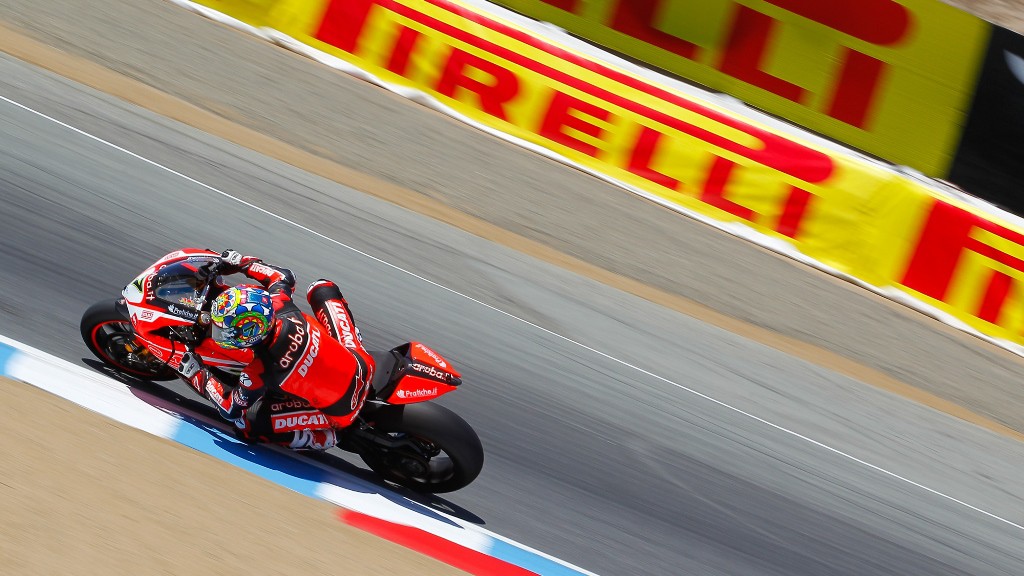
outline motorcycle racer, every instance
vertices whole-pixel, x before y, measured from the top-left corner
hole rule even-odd
[[[244,256],[235,250],[227,250],[219,257],[207,251],[209,263],[194,267],[198,285],[211,281],[211,287],[218,292],[209,309],[210,327],[208,339],[223,349],[251,353],[236,386],[227,385],[205,365],[201,353],[187,352],[180,357],[176,371],[194,388],[213,402],[222,417],[232,422],[243,438],[282,444],[294,449],[324,450],[337,444],[337,430],[349,426],[357,416],[365,400],[374,369],[374,360],[361,344],[349,307],[337,285],[329,280],[318,280],[308,288],[307,297],[319,320],[302,312],[292,300],[296,280],[291,270],[266,264],[255,256]],[[257,414],[249,413],[259,399],[275,388],[302,399],[288,404],[294,411],[271,425],[269,410],[259,410]],[[207,277],[214,263],[218,274],[241,273],[260,284],[228,286]],[[330,426],[309,427],[310,421]],[[193,349],[200,350],[205,341]]]
[[[222,415],[236,424],[230,428],[246,442],[271,443],[306,450],[332,447],[355,454],[382,479],[424,493],[445,493],[465,487],[479,475],[484,462],[483,445],[471,425],[454,412],[430,401],[460,388],[463,377],[448,360],[422,342],[408,341],[386,350],[365,351],[344,298],[335,282],[316,280],[307,290],[308,308],[292,298],[296,280],[291,272],[234,251],[221,252],[185,247],[161,257],[122,287],[118,296],[102,298],[83,311],[79,327],[85,345],[102,364],[90,366],[120,380],[128,389],[182,379],[205,400],[213,400]],[[175,395],[162,399],[191,407],[189,399]],[[238,272],[249,277],[241,281],[229,276]],[[336,459],[320,459],[328,467]]]

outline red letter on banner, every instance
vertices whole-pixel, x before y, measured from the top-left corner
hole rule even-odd
[[[736,164],[728,159],[716,156],[704,185],[701,197],[702,201],[734,215],[749,221],[753,218],[754,212],[750,209],[742,206],[724,197],[725,187]]]
[[[704,202],[753,223],[758,213],[725,197],[726,188],[737,164],[730,160],[716,156],[703,187],[700,199]],[[779,233],[795,239],[799,232],[808,205],[813,195],[807,191],[792,185],[790,191],[775,229]]]
[[[387,65],[388,70],[402,76],[406,74],[409,62],[410,56],[414,53],[416,44],[422,36],[421,32],[407,27],[403,26],[396,40]]]
[[[736,16],[719,69],[723,72],[750,84],[764,89],[794,102],[800,102],[806,90],[794,84],[764,72],[761,67],[772,29],[776,23],[774,19],[737,3]]]
[[[351,54],[355,51],[359,38],[364,28],[369,11],[377,2],[373,0],[332,0],[328,5],[316,34],[317,39]]]
[[[766,0],[772,4],[813,21],[863,41],[882,46],[896,45],[907,37],[911,26],[911,15],[905,7],[892,0]],[[831,117],[858,128],[866,128],[886,65],[882,61],[847,47],[841,61],[838,78],[833,86],[833,93],[826,113]],[[775,93],[794,101],[799,101],[791,96],[750,81]]]
[[[791,238],[796,238],[800,231],[807,208],[813,196],[811,193],[796,186],[791,186],[789,195],[776,228],[776,231]]]
[[[599,150],[597,146],[581,140],[565,132],[562,128],[569,128],[600,140],[604,129],[570,112],[576,111],[600,121],[607,121],[611,115],[609,111],[596,105],[556,91],[549,106],[541,125],[538,134],[548,139],[576,150],[590,156],[596,156]]]
[[[979,318],[993,324],[998,324],[1003,307],[1013,287],[1014,281],[1012,277],[1002,272],[994,270],[991,275],[989,281],[984,297],[981,303],[978,315]]]
[[[875,58],[847,48],[839,79],[835,85],[835,91],[827,115],[847,124],[861,128],[866,126],[869,112],[879,85],[882,74],[886,67],[883,62]]]
[[[674,191],[678,189],[680,185],[679,181],[649,167],[662,133],[646,126],[641,126],[641,131],[629,162],[627,169],[631,172],[654,183]]]
[[[964,252],[973,252],[1007,267],[1024,272],[1024,261],[999,250],[971,236],[973,229],[980,229],[1024,247],[1024,235],[944,202],[936,201],[918,242],[916,250],[900,284],[938,300],[944,301]],[[995,270],[990,277],[984,294],[976,310],[968,312],[984,320],[994,323],[999,319],[1002,308],[1012,288],[1013,279],[1001,271]]]
[[[910,15],[905,7],[893,0],[767,0],[769,3],[838,31],[867,42],[878,45],[890,45],[898,42],[904,38],[910,27]]]
[[[944,300],[961,255],[970,241],[969,235],[975,224],[975,217],[970,213],[943,202],[935,201],[934,205],[919,239],[916,250],[900,283],[907,287],[938,300]]]
[[[458,49],[453,48],[436,88],[438,93],[456,100],[456,89],[461,88],[475,93],[479,96],[481,109],[489,114],[503,120],[507,120],[503,105],[517,95],[519,88],[519,80],[513,72],[495,63]],[[488,84],[470,77],[467,73],[467,69],[473,69],[491,76],[494,81]]]
[[[661,4],[661,0],[618,0],[611,26],[618,31],[648,43],[685,58],[691,59],[695,58],[696,46],[690,42],[657,29],[653,25],[655,15]]]

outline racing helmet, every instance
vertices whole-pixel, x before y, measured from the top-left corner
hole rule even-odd
[[[211,321],[211,338],[219,345],[227,349],[247,348],[255,345],[264,340],[272,326],[274,318],[273,304],[270,293],[260,287],[248,285],[239,285],[226,290],[213,300],[210,311]]]

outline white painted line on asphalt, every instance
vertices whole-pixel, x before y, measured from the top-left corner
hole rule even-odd
[[[776,430],[805,441],[834,454],[898,480],[1020,530],[1024,530],[1024,526],[878,466],[780,425],[776,424],[696,390],[670,380],[647,370],[564,336],[405,269],[253,204],[137,154],[1,95],[0,100],[66,128],[87,138],[112,148],[210,191],[341,247],[448,292],[468,300],[616,363],[713,403],[721,407],[756,421]]]

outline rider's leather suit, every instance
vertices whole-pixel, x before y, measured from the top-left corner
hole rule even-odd
[[[304,314],[292,300],[296,280],[290,270],[265,264],[252,257],[245,257],[241,272],[262,285],[271,294],[275,312],[273,325],[266,339],[251,348],[251,360],[242,370],[237,387],[228,386],[206,368],[199,371],[189,380],[191,385],[214,402],[223,417],[234,422],[244,437],[285,444],[295,448],[326,448],[337,442],[333,428],[344,428],[352,423],[365,401],[374,368],[374,360],[363,347],[347,304],[336,284],[327,280],[319,280],[308,287],[307,298],[317,318]],[[278,388],[304,401],[275,402],[273,411],[269,403],[250,415],[249,410],[270,391]],[[324,430],[310,431],[310,424],[320,424]],[[212,342],[207,340],[198,349],[208,348]]]

